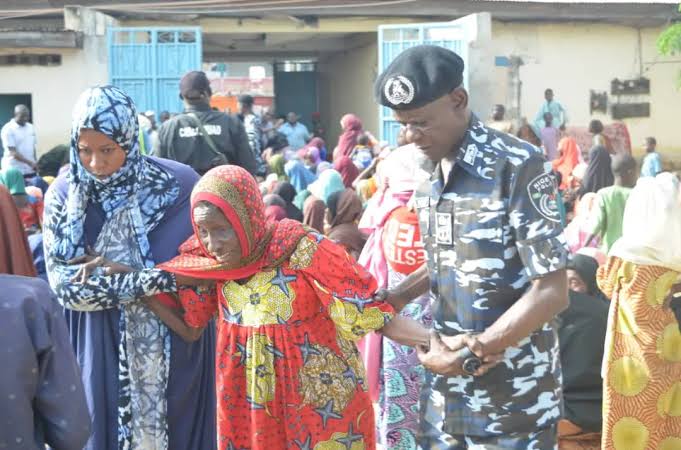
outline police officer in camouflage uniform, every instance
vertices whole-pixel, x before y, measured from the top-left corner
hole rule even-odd
[[[419,359],[428,370],[421,397],[420,446],[425,449],[490,449],[545,450],[557,448],[556,425],[562,413],[561,367],[554,317],[568,305],[566,271],[568,252],[557,207],[555,178],[539,149],[515,137],[486,127],[468,108],[468,94],[462,85],[463,61],[457,54],[439,47],[421,46],[404,51],[376,81],[375,92],[379,103],[392,109],[406,132],[406,138],[438,165],[429,181],[417,190],[414,200],[428,256],[427,263],[390,292],[378,293],[399,308],[430,289],[433,295],[433,328],[429,348],[418,348]]]

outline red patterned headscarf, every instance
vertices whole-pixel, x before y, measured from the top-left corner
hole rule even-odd
[[[220,209],[234,229],[241,246],[241,259],[238,265],[230,267],[220,263],[212,257],[197,237],[198,233],[196,225],[192,219],[195,234],[180,247],[181,255],[159,266],[163,270],[196,278],[229,280],[242,279],[253,275],[259,271],[279,266],[292,254],[300,240],[307,233],[300,222],[285,219],[279,222],[268,220],[265,213],[265,207],[256,180],[245,170],[237,166],[226,165],[212,169],[201,178],[193,190],[191,198],[192,209],[200,202],[207,202]]]

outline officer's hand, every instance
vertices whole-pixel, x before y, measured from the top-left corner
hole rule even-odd
[[[457,343],[453,338],[450,342],[451,346],[445,345],[437,332],[431,330],[430,343],[430,347],[417,346],[416,349],[418,358],[423,366],[434,373],[446,376],[457,376],[464,375],[462,367],[463,361],[460,357],[459,350],[463,348],[464,344],[462,339],[458,339]]]
[[[482,363],[481,367],[474,373],[474,376],[481,376],[485,374],[503,360],[505,351],[497,354],[488,354],[485,350],[481,342],[477,339],[476,335],[470,334],[461,334],[454,336],[441,336],[441,339],[444,345],[453,349],[460,349],[466,347],[478,357],[481,359]]]
[[[456,336],[441,336],[442,341],[448,346],[452,345],[459,348],[460,342],[482,360],[482,364],[479,369],[475,372],[474,376],[478,377],[487,373],[492,368],[501,362],[504,358],[504,352],[491,354],[486,351],[484,347],[475,334],[460,334]]]

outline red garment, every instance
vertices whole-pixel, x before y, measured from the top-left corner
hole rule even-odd
[[[422,266],[426,258],[426,254],[420,233],[417,214],[406,207],[401,207],[394,210],[386,222],[382,237],[383,249],[388,265],[396,272],[406,275],[410,274]]]
[[[36,270],[33,262],[32,255],[20,217],[13,198],[5,186],[0,185],[0,273],[6,274],[36,277]]]
[[[558,143],[558,149],[561,156],[552,162],[553,170],[561,173],[562,177],[561,185],[559,187],[560,190],[564,190],[568,188],[571,175],[575,167],[579,164],[580,154],[580,150],[575,140],[570,137],[565,137]]]
[[[338,144],[333,153],[333,157],[334,161],[342,156],[349,157],[351,154],[357,142],[358,137],[363,133],[363,126],[361,121],[355,114],[347,114],[342,117],[341,122],[343,128],[343,132],[339,138]]]
[[[44,206],[43,201],[37,201],[34,203],[30,202],[18,209],[19,215],[24,228],[26,231],[33,230],[40,230],[42,227],[42,217]]]
[[[341,156],[336,159],[333,164],[334,169],[339,172],[343,180],[343,183],[346,188],[351,188],[353,183],[359,175],[359,170],[348,156]]]
[[[389,304],[372,300],[378,285],[372,276],[353,261],[340,247],[316,233],[306,233],[300,223],[285,220],[275,224],[264,220],[264,208],[254,180],[242,169],[224,165],[207,173],[194,188],[192,202],[208,201],[220,208],[234,227],[244,248],[243,263],[259,267],[248,280],[234,281],[244,277],[240,269],[221,267],[194,241],[182,246],[182,255],[158,267],[176,273],[217,280],[215,290],[200,293],[192,289],[180,289],[180,297],[186,323],[201,328],[219,311],[216,357],[216,379],[218,398],[218,440],[220,448],[248,448],[254,450],[289,449],[294,442],[301,448],[375,448],[374,409],[367,393],[363,367],[354,342],[369,331],[382,328],[394,312]]]
[[[603,136],[608,139],[610,147],[617,154],[631,154],[631,141],[627,126],[624,122],[615,122],[604,126]],[[593,144],[593,135],[589,132],[587,127],[571,127],[567,127],[567,135],[575,139],[578,146],[586,151],[592,148]]]

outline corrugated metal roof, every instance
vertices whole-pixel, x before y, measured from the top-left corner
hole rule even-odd
[[[406,17],[458,17],[475,12],[490,11],[494,18],[505,20],[572,20],[627,19],[644,18],[664,21],[678,16],[676,0],[657,0],[653,1],[631,0],[460,0],[191,0],[122,0],[115,2],[108,0],[2,0],[0,15],[2,19],[38,16],[59,16],[64,6],[76,2],[83,6],[88,6],[118,17],[175,20],[182,16],[203,17],[317,16],[322,17],[379,16]]]

